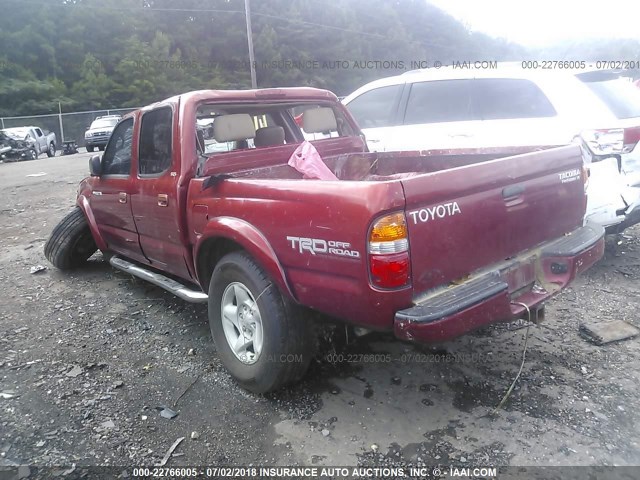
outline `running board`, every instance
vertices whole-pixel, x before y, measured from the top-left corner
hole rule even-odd
[[[159,273],[154,272],[136,264],[130,262],[114,255],[110,258],[109,263],[115,268],[147,281],[160,287],[172,293],[178,297],[190,303],[206,303],[209,296],[201,291],[193,290],[178,282]]]

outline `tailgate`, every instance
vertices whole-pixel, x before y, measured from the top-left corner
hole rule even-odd
[[[544,242],[560,237],[582,225],[585,208],[584,188],[581,173],[583,162],[579,146],[566,146],[442,171],[401,180],[405,192],[414,295],[429,289],[464,277],[474,271],[504,260]]]

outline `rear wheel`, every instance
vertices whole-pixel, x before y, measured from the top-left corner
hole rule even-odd
[[[87,152],[93,152],[94,150],[94,146],[92,145],[87,145],[86,148]]]
[[[63,218],[53,230],[44,248],[44,252],[47,259],[56,267],[63,270],[75,268],[84,263],[97,249],[96,245],[83,212],[78,206],[73,211]]]
[[[54,157],[56,151],[55,146],[53,142],[51,142],[47,151],[47,156],[50,157]]]
[[[283,297],[264,271],[250,256],[243,252],[234,252],[224,257],[215,267],[209,289],[209,323],[219,356],[227,369],[243,388],[256,393],[263,393],[277,389],[302,377],[307,370],[312,354],[312,340],[307,318],[295,313],[297,309]]]

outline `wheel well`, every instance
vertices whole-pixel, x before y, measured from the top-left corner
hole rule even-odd
[[[208,291],[211,276],[216,265],[222,257],[235,251],[243,250],[242,246],[232,240],[224,238],[212,238],[205,241],[200,248],[200,252],[196,264],[199,281],[204,292]]]

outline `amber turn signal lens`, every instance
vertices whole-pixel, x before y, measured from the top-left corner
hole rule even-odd
[[[382,242],[406,239],[407,237],[407,229],[405,217],[402,213],[398,213],[394,214],[388,215],[378,220],[373,227],[370,234],[370,242]]]

